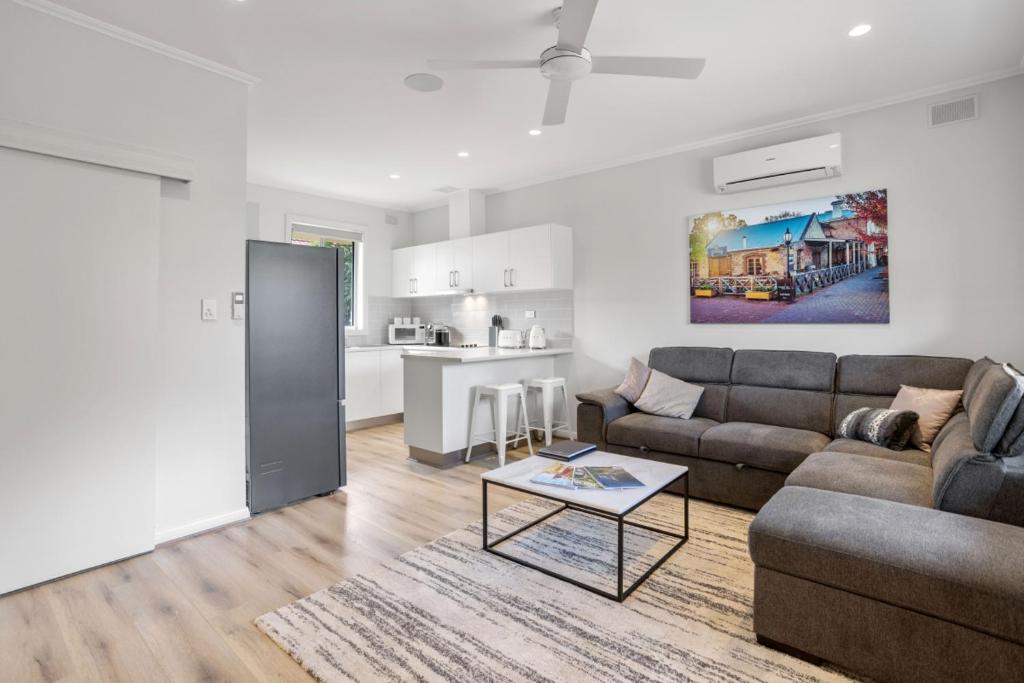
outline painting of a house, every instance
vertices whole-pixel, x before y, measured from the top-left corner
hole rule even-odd
[[[757,322],[839,322],[885,323],[889,321],[887,191],[876,190],[727,212],[715,212],[690,218],[690,259],[691,323]]]

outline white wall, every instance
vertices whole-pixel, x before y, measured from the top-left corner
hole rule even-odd
[[[391,295],[391,250],[412,243],[412,219],[409,213],[332,198],[258,185],[250,184],[247,191],[250,217],[248,238],[270,241],[284,241],[286,234],[286,215],[291,214],[354,224],[364,228],[364,295],[367,299],[367,327],[362,334],[350,334],[347,343],[380,343],[381,324],[386,325]],[[389,215],[397,222],[390,226],[386,220]],[[407,301],[402,310],[408,309]]]
[[[155,537],[164,540],[245,515],[244,402],[244,322],[229,320],[229,293],[244,288],[244,266],[247,85],[4,0],[0,0],[0,117],[190,157],[195,161],[196,179],[188,185],[164,180],[161,186],[157,295],[146,303],[157,311],[159,335],[157,391]],[[200,298],[217,298],[221,317],[215,322],[200,322]],[[97,385],[93,401],[108,401],[110,387]],[[77,228],[87,234],[101,229],[85,217]],[[126,426],[138,417],[129,409],[122,417]],[[120,238],[127,243],[136,238],[129,229]],[[108,249],[118,250],[119,242],[110,242]],[[138,310],[140,321],[151,312]]]
[[[926,101],[917,101],[489,196],[486,207],[489,232],[551,221],[575,227],[575,316],[577,388],[594,388],[619,382],[630,355],[645,358],[651,346],[692,345],[823,350],[839,353],[986,355],[1024,365],[1024,316],[1020,316],[1023,281],[1020,264],[1024,239],[1024,76],[973,88],[980,96],[980,120],[930,130],[926,124]],[[891,323],[887,325],[691,325],[688,321],[688,215],[882,187],[888,188],[890,220]],[[722,196],[711,189],[711,161],[714,156],[830,132],[843,133],[844,176],[826,181]],[[414,215],[414,235],[431,235],[444,220],[444,208]],[[958,94],[950,93],[927,101],[942,101]]]

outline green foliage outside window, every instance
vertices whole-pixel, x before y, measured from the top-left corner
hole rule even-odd
[[[355,302],[355,288],[356,274],[355,257],[356,243],[348,240],[338,240],[315,234],[292,230],[292,244],[338,249],[342,270],[342,308],[344,324],[349,327],[354,326]]]

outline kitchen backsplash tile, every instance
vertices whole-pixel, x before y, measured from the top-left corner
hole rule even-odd
[[[443,296],[411,299],[411,316],[419,316],[424,323],[444,323],[451,327],[451,344],[475,343],[485,347],[488,342],[488,329],[493,314],[502,315],[505,329],[520,329],[526,331],[535,324],[544,328],[549,346],[571,346],[573,334],[573,293],[570,289],[549,291],[503,293],[460,296]],[[530,320],[525,317],[526,310],[536,310],[536,317]]]
[[[378,296],[372,296],[367,298],[366,309],[366,323],[363,331],[346,333],[346,346],[377,345],[386,344],[388,340],[388,324],[392,322],[394,317],[409,317],[413,316],[411,300],[406,299]]]

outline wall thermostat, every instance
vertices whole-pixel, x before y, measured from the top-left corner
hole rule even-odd
[[[231,315],[233,320],[241,320],[245,318],[245,294],[242,292],[232,292],[232,308]]]

